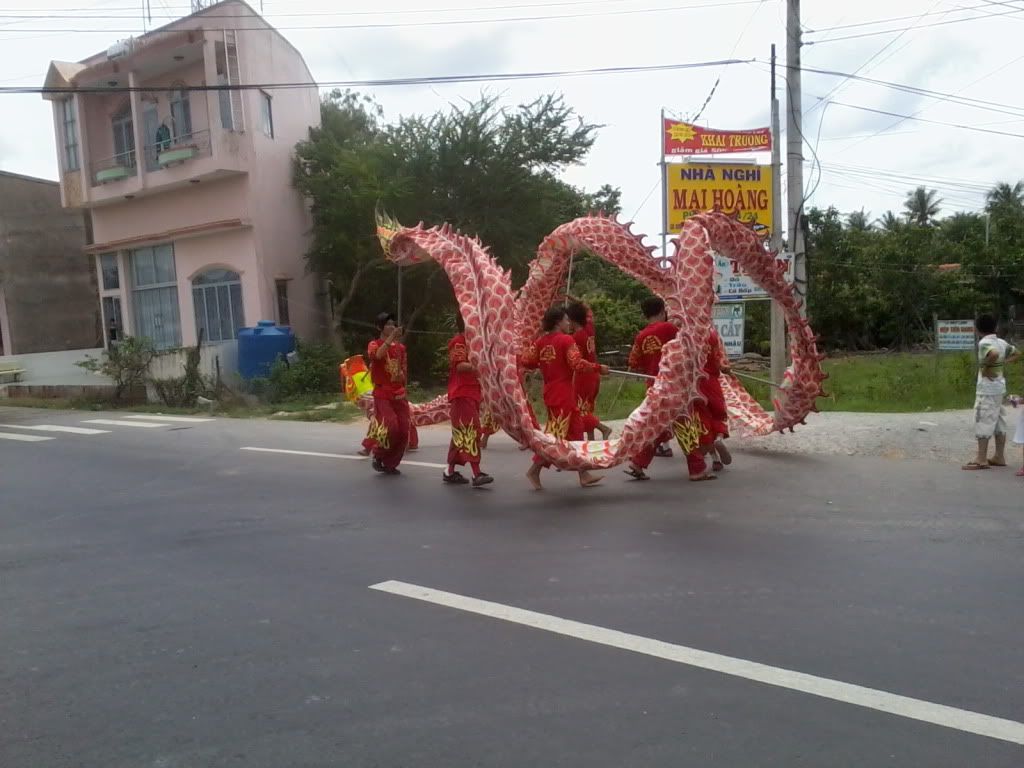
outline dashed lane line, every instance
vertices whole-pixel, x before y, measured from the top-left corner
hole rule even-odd
[[[1024,723],[996,717],[857,685],[697,649],[493,602],[398,581],[385,581],[368,587],[375,590],[529,627],[598,644],[840,702],[943,727],[1012,743],[1024,745]]]
[[[128,415],[123,417],[127,419],[146,421],[158,421],[176,423],[206,423],[216,421],[212,418],[156,415],[144,414],[138,415]]]
[[[107,419],[84,420],[82,423],[135,428],[163,428],[169,425],[163,423],[158,423],[138,421]]]
[[[94,429],[60,425],[30,425],[8,424],[0,424],[0,428],[26,430],[45,432],[63,433],[79,435],[87,435],[110,434],[109,430]]]
[[[17,434],[0,432],[0,439],[4,440],[26,442],[40,442],[52,440],[55,438],[38,435]]]
[[[243,447],[239,449],[243,451],[302,456],[360,461],[367,461],[368,457],[352,454],[341,454],[273,448],[253,447]],[[437,469],[447,469],[447,465],[441,464],[415,461],[403,460],[400,467],[410,466]]]

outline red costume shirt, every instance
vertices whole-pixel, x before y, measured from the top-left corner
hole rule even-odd
[[[543,335],[537,339],[524,355],[521,361],[523,367],[532,369],[539,368],[544,379],[543,399],[547,407],[568,410],[575,410],[577,401],[573,384],[573,373],[600,372],[599,365],[585,360],[572,336],[557,331]]]
[[[406,395],[407,362],[406,349],[402,343],[393,343],[388,346],[385,355],[382,359],[378,359],[376,355],[378,349],[385,343],[381,340],[375,339],[369,343],[367,353],[370,364],[370,371],[374,397],[384,399],[404,399]]]
[[[449,401],[460,398],[470,399],[478,403],[481,401],[481,390],[478,375],[474,372],[457,371],[459,363],[470,363],[467,344],[464,334],[460,333],[451,339],[448,344],[449,373],[448,388],[448,397]]]
[[[651,376],[657,376],[663,345],[676,337],[677,327],[668,321],[658,321],[649,324],[637,335],[630,353],[628,363],[630,369]],[[654,383],[649,381],[648,388]]]

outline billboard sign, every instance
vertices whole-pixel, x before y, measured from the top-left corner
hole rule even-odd
[[[680,121],[663,119],[663,152],[665,156],[683,156],[770,151],[772,142],[771,129],[767,127],[750,130],[723,130],[711,129]]]
[[[714,304],[713,309],[713,323],[724,345],[728,358],[736,358],[742,356],[744,349],[745,317],[745,305],[741,303],[732,303],[730,304]]]
[[[936,327],[936,339],[938,351],[960,351],[973,350],[976,342],[975,329],[975,322],[971,320],[937,320]]]

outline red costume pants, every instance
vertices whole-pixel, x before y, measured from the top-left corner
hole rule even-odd
[[[584,439],[583,422],[578,410],[574,407],[557,407],[547,406],[548,416],[544,432],[562,440],[573,441],[580,441]],[[541,465],[546,468],[550,466],[550,462],[535,453],[533,462]]]
[[[372,450],[374,457],[380,461],[386,469],[394,469],[399,465],[409,442],[410,430],[410,413],[408,400],[402,399],[390,399],[374,398],[374,418],[377,423],[374,436],[375,442]]]
[[[480,438],[483,433],[480,418],[480,410],[478,401],[467,398],[458,398],[449,401],[451,428],[452,434],[448,454],[448,465],[455,465],[475,464],[480,462]]]

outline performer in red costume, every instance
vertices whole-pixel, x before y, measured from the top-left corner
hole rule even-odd
[[[577,372],[607,374],[608,367],[589,362],[583,356],[569,332],[571,325],[563,307],[553,307],[545,313],[542,324],[543,333],[524,354],[520,362],[525,369],[540,369],[544,383],[543,395],[547,413],[546,432],[562,440],[576,441],[583,440],[583,425],[576,403],[576,397],[573,385],[573,374]],[[536,454],[527,476],[535,490],[542,490],[540,479],[541,471],[551,464]],[[584,470],[579,472],[579,483],[585,488],[600,482],[602,478]]]
[[[710,374],[709,367],[714,366],[714,382],[717,386],[721,409],[715,409],[720,418],[715,420],[707,403],[696,403],[690,414],[677,418],[672,425],[672,431],[661,434],[657,442],[667,441],[674,434],[686,457],[690,481],[714,480],[715,476],[707,471],[705,454],[711,450],[718,434],[727,434],[724,400],[717,377],[720,363],[720,343],[716,332],[712,329],[715,353],[709,351],[705,371]],[[652,376],[657,376],[663,345],[676,336],[677,328],[668,322],[663,299],[650,297],[640,305],[649,323],[636,337],[629,359],[630,369]],[[655,454],[657,443],[647,447],[632,459],[626,473],[638,480],[649,479],[646,470]],[[710,400],[714,395],[713,386],[704,381],[699,388],[702,394]],[[648,389],[653,385],[653,381],[648,381]],[[708,339],[709,348],[713,339]]]
[[[459,332],[448,343],[449,372],[448,397],[452,436],[448,453],[448,471],[443,476],[443,482],[451,484],[465,484],[470,482],[455,467],[469,464],[473,474],[472,487],[479,487],[493,482],[493,478],[480,470],[481,442],[484,433],[480,418],[480,404],[482,396],[478,373],[470,361],[463,318],[459,313],[456,317],[456,325]]]
[[[709,428],[712,439],[712,446],[708,452],[713,458],[712,469],[716,472],[722,471],[725,466],[732,463],[732,456],[722,440],[729,437],[727,408],[720,379],[721,375],[730,375],[731,369],[725,348],[716,330],[712,327],[707,342],[707,359],[703,370],[709,375],[700,383],[700,391],[707,399],[707,407],[710,419]]]
[[[611,428],[601,422],[595,413],[596,402],[600,388],[600,374],[588,372],[575,372],[574,377],[574,384],[577,400],[577,406],[583,421],[583,428],[588,440],[595,440],[595,430],[601,431],[603,440],[608,440],[612,432]],[[580,301],[572,301],[565,310],[573,327],[573,337],[583,357],[590,363],[597,364],[596,337],[592,310]]]
[[[401,330],[390,313],[385,312],[378,315],[377,324],[381,336],[369,343],[367,353],[373,386],[374,408],[374,417],[378,425],[373,448],[373,470],[390,475],[400,474],[398,468],[407,446],[410,428],[409,405],[406,398],[407,360],[405,346],[395,340],[401,336]]]
[[[356,452],[361,456],[370,456],[377,444],[380,437],[386,430],[376,418],[375,412],[371,411],[367,432],[361,443],[361,448]],[[409,434],[406,451],[409,452],[418,450],[418,431],[410,416],[409,427]],[[401,334],[394,341],[400,342],[404,339]]]

